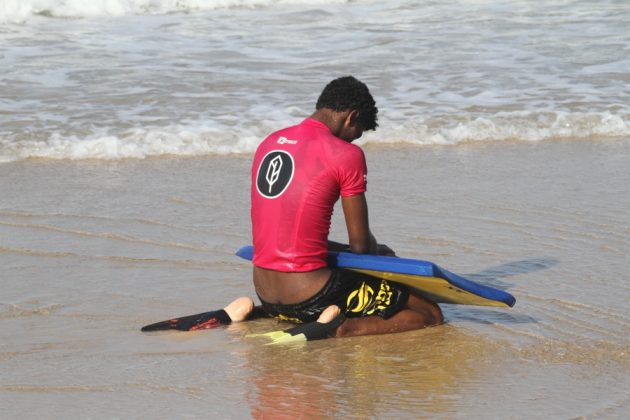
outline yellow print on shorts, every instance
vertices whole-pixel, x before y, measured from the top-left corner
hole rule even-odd
[[[373,289],[367,284],[364,281],[359,288],[351,293],[350,294],[347,299],[347,308],[348,312],[361,313],[361,312],[365,315],[371,315],[377,310],[384,310],[391,304],[391,300],[393,293],[388,283],[383,280],[380,285],[379,292],[375,295]]]
[[[392,293],[391,288],[387,282],[384,279],[381,283],[380,289],[377,295],[375,309],[386,309],[390,305],[393,292]]]
[[[372,288],[363,281],[361,285],[358,289],[351,292],[347,299],[347,303],[346,303],[348,311],[357,313],[361,312],[371,303],[374,292]],[[373,309],[370,311],[373,312]]]

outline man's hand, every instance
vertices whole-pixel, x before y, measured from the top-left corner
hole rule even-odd
[[[394,251],[391,248],[384,244],[379,244],[378,247],[378,255],[389,256],[395,257],[396,255]]]

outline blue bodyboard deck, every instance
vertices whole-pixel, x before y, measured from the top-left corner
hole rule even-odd
[[[477,283],[445,270],[433,263],[426,261],[404,258],[348,253],[350,252],[329,252],[328,257],[329,266],[347,269],[360,272],[390,281],[407,285],[415,290],[420,294],[438,303],[443,303],[485,306],[512,307],[515,303],[515,298],[507,292]],[[240,257],[249,260],[253,259],[253,246],[246,246],[239,249],[236,254]]]

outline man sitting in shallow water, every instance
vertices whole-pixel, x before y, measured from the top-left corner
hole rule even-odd
[[[395,255],[387,245],[379,245],[370,231],[366,198],[367,168],[363,151],[351,142],[361,137],[364,130],[374,130],[377,126],[377,107],[366,85],[349,75],[333,80],[325,87],[316,104],[316,112],[299,124],[270,134],[259,146],[252,161],[251,214],[254,250],[253,263],[253,283],[265,313],[276,318],[304,323],[313,327],[308,329],[307,338],[336,337],[401,332],[439,324],[444,320],[437,304],[415,293],[404,286],[352,271],[328,267],[326,257],[329,250],[368,254]],[[328,241],[333,206],[340,197],[348,234],[349,245]],[[254,304],[251,298],[243,297],[224,308],[231,321],[242,321],[251,314]]]

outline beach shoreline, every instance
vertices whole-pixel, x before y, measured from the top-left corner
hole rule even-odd
[[[216,309],[236,296],[253,294],[248,264],[233,255],[237,248],[249,243],[249,155],[110,161],[32,160],[0,165],[0,280],[3,291],[0,303],[0,356],[3,366],[0,384],[0,399],[8,419],[31,413],[33,418],[77,417],[212,416],[235,418],[286,413],[352,417],[421,414],[428,417],[501,416],[506,405],[515,419],[543,411],[552,417],[614,418],[627,410],[629,342],[625,334],[630,321],[626,305],[625,261],[629,242],[628,228],[630,140],[468,145],[412,148],[365,147],[369,170],[368,197],[373,232],[402,256],[426,259],[474,280],[510,291],[518,301],[510,310],[445,305],[446,326],[399,335],[316,342],[289,348],[266,347],[245,335],[279,328],[273,319],[197,333],[141,334],[140,326],[170,317]],[[333,220],[332,237],[343,240],[343,226],[338,209]],[[370,399],[377,392],[383,399]]]

